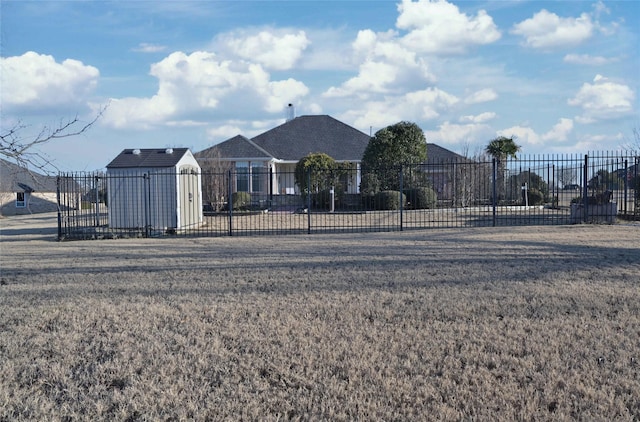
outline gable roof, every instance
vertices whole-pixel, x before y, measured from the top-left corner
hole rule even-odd
[[[427,143],[427,160],[424,162],[427,164],[439,164],[449,162],[470,162],[471,160],[461,155],[433,143]]]
[[[143,168],[174,167],[183,157],[187,152],[189,148],[167,148],[165,149],[125,149],[105,167],[110,168]]]
[[[214,146],[194,154],[195,158],[221,158],[250,159],[265,158],[269,159],[274,157],[266,151],[258,146],[247,138],[241,135],[236,135],[236,136]]]
[[[40,174],[18,165],[0,158],[0,192],[57,192],[57,176],[48,176]]]
[[[265,150],[278,159],[289,161],[296,161],[311,153],[325,153],[338,161],[360,161],[365,149],[368,144],[370,136],[327,115],[311,115],[298,117],[251,139],[255,144]]]

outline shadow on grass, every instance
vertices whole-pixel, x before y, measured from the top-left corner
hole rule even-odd
[[[584,245],[579,241],[570,241],[574,231],[565,228],[566,243],[530,239],[525,232],[514,233],[515,237],[509,240],[492,239],[495,228],[480,229],[417,231],[403,232],[260,238],[181,239],[151,241],[77,242],[66,244],[62,254],[43,256],[38,266],[30,267],[23,262],[3,261],[2,278],[6,285],[16,285],[16,294],[35,295],[42,299],[71,296],[120,294],[150,296],[178,296],[195,293],[200,295],[257,294],[281,295],[304,292],[343,292],[382,289],[426,288],[443,285],[474,288],[495,283],[535,282],[555,273],[569,274],[578,271],[593,271],[596,277],[606,277],[609,282],[618,277],[611,270],[636,268],[640,270],[640,244],[612,248],[596,241],[596,245]],[[589,229],[582,227],[581,234],[588,235]],[[602,236],[602,230],[594,230],[594,235]],[[640,232],[639,226],[630,229]]]

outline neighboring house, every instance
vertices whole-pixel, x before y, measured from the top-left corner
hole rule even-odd
[[[634,164],[632,165],[631,165],[625,169],[624,168],[616,170],[617,177],[623,180],[624,180],[626,174],[627,181],[630,182],[640,175],[640,167],[638,164]]]
[[[251,139],[238,135],[212,147],[194,154],[203,169],[217,168],[233,169],[232,191],[246,191],[251,193],[272,195],[285,194],[300,194],[299,189],[293,176],[295,167],[299,160],[311,153],[324,153],[341,163],[352,163],[359,169],[361,159],[370,139],[368,135],[327,115],[311,115],[290,118],[287,122]],[[359,171],[345,177],[342,184],[347,193],[358,193],[360,184]]]
[[[35,172],[2,159],[0,159],[0,214],[6,216],[36,213],[53,212],[57,210],[57,177],[53,176],[46,176]]]
[[[168,148],[166,149],[125,149],[107,165],[107,174],[108,184],[107,188],[109,227],[120,229],[134,229],[173,230],[198,225],[203,222],[200,166],[188,148]]]
[[[433,188],[441,200],[448,199],[452,199],[456,190],[456,183],[464,174],[465,165],[473,162],[473,161],[461,155],[432,143],[427,143],[427,160],[422,164],[423,168],[430,176]]]

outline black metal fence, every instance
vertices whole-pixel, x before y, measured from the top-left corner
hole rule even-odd
[[[126,237],[152,237],[181,235],[208,236],[377,231],[457,227],[532,225],[554,225],[584,223],[613,223],[618,219],[640,219],[640,156],[621,152],[610,152],[585,155],[521,156],[516,160],[472,159],[372,169],[341,165],[332,171],[310,172],[297,178],[295,173],[254,168],[251,172],[242,169],[213,173],[177,172],[164,170],[134,171],[125,174],[93,173],[60,174],[58,180],[58,236],[60,240]]]

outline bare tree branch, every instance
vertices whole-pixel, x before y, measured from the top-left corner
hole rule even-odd
[[[54,140],[81,135],[87,131],[102,117],[108,106],[108,104],[100,109],[94,118],[88,122],[82,122],[77,115],[71,120],[61,120],[57,127],[53,127],[44,126],[37,136],[33,137],[28,137],[22,135],[28,126],[19,121],[9,129],[0,132],[0,157],[14,162],[21,167],[35,169],[46,172],[51,169],[57,170],[57,168],[50,158],[37,150],[38,146]]]

